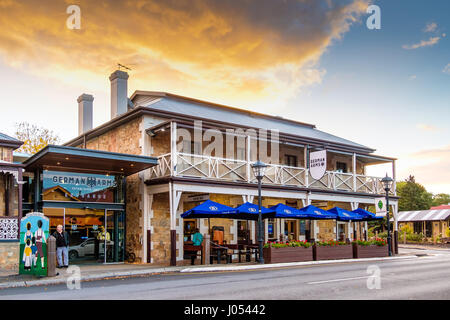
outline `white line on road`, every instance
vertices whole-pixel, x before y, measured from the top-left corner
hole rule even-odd
[[[362,277],[344,278],[339,279],[325,280],[321,281],[309,282],[306,284],[319,284],[331,282],[347,281],[351,280],[366,279],[370,276],[362,276]]]

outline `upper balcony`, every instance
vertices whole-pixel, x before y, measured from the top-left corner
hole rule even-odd
[[[172,176],[181,177],[191,177],[224,181],[258,183],[251,168],[251,161],[244,160],[220,158],[209,156],[183,153],[175,152],[176,163],[174,163],[171,153],[165,154],[158,157],[159,165],[151,168],[150,177],[152,179]],[[311,178],[308,168],[277,164],[268,164],[262,183],[267,184],[283,186],[292,186],[316,189],[354,192],[370,194],[385,194],[381,181],[382,177],[368,176],[368,175],[338,171],[327,170],[322,178],[318,180]],[[395,187],[390,193],[395,196]]]
[[[269,161],[262,160],[268,164],[262,183],[268,185],[291,186],[314,189],[381,195],[385,194],[381,181],[382,177],[367,175],[366,170],[370,165],[385,164],[391,166],[394,183],[391,194],[395,196],[395,160],[384,157],[338,150],[327,147],[327,158],[326,171],[322,178],[318,180],[313,179],[307,167],[309,152],[324,148],[313,145],[303,145],[290,142],[280,141],[276,144],[277,152],[274,152],[273,147],[267,140],[243,135],[231,138],[209,137],[208,141],[195,142],[188,140],[185,136],[196,135],[193,129],[167,123],[159,126],[157,130],[153,129],[147,131],[149,138],[149,150],[153,150],[151,156],[157,157],[159,164],[149,170],[148,179],[156,179],[170,176],[196,178],[219,181],[254,183],[257,181],[250,166],[257,158],[261,148],[270,149]],[[211,152],[211,140],[220,140]],[[236,139],[243,139],[240,144]]]

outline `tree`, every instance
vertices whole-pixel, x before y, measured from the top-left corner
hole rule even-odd
[[[439,206],[445,204],[450,204],[450,194],[441,193],[439,194],[433,195],[433,199],[432,206]]]
[[[60,138],[57,134],[52,131],[45,128],[34,125],[27,122],[16,123],[16,130],[15,134],[16,138],[25,143],[17,150],[20,152],[25,152],[33,155],[50,144],[59,144]]]
[[[410,176],[404,181],[397,183],[397,195],[400,197],[399,202],[399,211],[407,211],[426,210],[430,209],[433,201],[431,193],[427,192],[425,188],[420,184],[416,182],[414,176]]]

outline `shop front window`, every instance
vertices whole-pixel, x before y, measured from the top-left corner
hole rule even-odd
[[[50,234],[54,233],[59,224],[69,235],[69,258],[72,263],[109,262],[119,262],[124,260],[125,215],[123,211],[116,211],[100,209],[60,208],[43,208],[43,212],[49,219]]]
[[[44,170],[42,174],[42,200],[47,201],[65,201],[88,202],[117,203],[124,203],[123,180],[123,175],[111,175],[89,174],[69,172],[51,171]]]

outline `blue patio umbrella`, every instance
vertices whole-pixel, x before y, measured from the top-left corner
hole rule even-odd
[[[337,216],[337,220],[342,221],[349,221],[362,220],[362,217],[358,214],[344,209],[337,207],[335,207],[327,211],[330,212],[328,213],[334,214]]]
[[[236,219],[255,220],[257,220],[259,215],[259,207],[257,204],[249,203],[251,202],[247,202],[234,209],[237,211],[237,215]],[[273,217],[274,212],[276,211],[263,207],[261,207],[262,218],[264,218]],[[268,215],[271,214],[270,216]]]
[[[309,219],[336,219],[337,215],[335,214],[311,205],[306,206],[306,207],[299,209],[300,213],[305,214],[307,215]]]
[[[363,209],[359,208],[357,209],[352,211],[352,212],[357,214],[361,216],[362,220],[366,220],[364,221],[371,220],[379,220],[384,218],[381,216],[377,216],[373,213]]]
[[[308,215],[301,212],[297,209],[286,205],[281,203],[280,203],[276,205],[269,208],[269,209],[274,211],[275,213],[274,218],[285,218],[290,219],[288,218],[295,219],[307,219]]]
[[[236,209],[210,200],[206,200],[206,201],[199,205],[181,214],[181,218],[233,218],[237,213]]]

